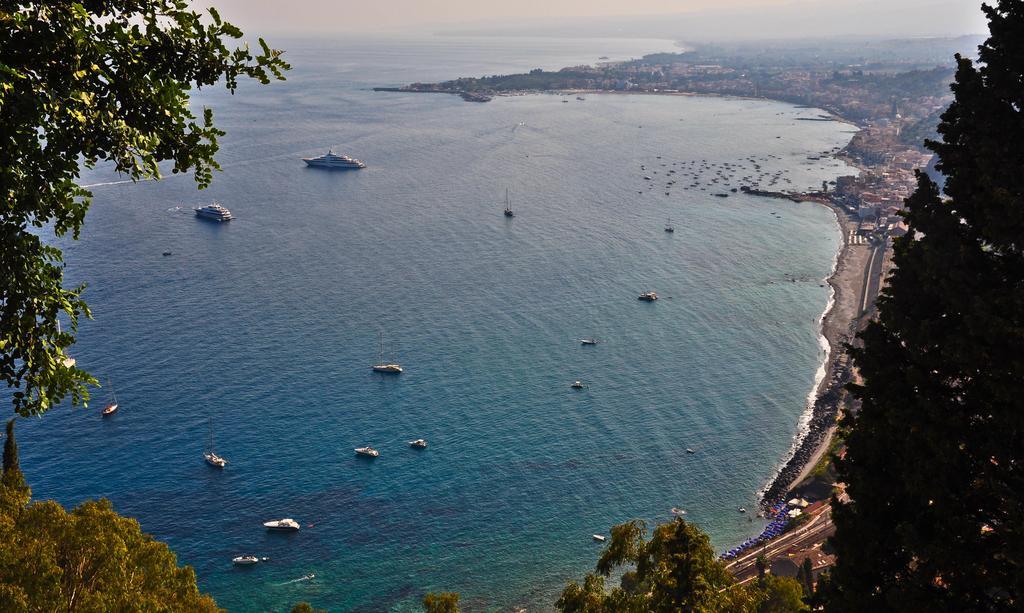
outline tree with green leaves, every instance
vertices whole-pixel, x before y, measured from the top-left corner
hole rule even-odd
[[[193,568],[178,566],[175,556],[166,545],[143,533],[135,520],[118,515],[107,500],[86,502],[69,512],[53,501],[32,502],[18,466],[12,419],[7,425],[2,482],[0,486],[0,610],[11,611],[219,611],[211,597],[199,593]]]
[[[813,566],[810,558],[806,557],[803,561],[799,568],[796,580],[802,586],[805,597],[805,602],[811,602],[815,592]]]
[[[556,604],[556,608],[567,613],[631,613],[685,611],[696,613],[762,613],[798,612],[806,609],[801,600],[802,591],[796,580],[768,576],[747,585],[737,584],[723,563],[715,557],[708,537],[695,525],[679,518],[656,527],[651,538],[646,539],[647,529],[643,521],[635,520],[612,528],[610,540],[597,563],[595,573],[588,574],[582,584],[570,581]],[[619,586],[606,592],[604,580],[614,572],[623,570]]]
[[[460,597],[459,593],[451,592],[441,592],[437,593],[429,593],[424,596],[423,601],[423,606],[426,613],[459,613],[459,608],[458,604]]]
[[[221,83],[234,93],[242,76],[266,83],[289,68],[278,52],[259,39],[260,52],[254,54],[245,46],[230,48],[227,43],[243,34],[211,8],[207,18],[190,8],[188,0],[111,0],[49,2],[0,0],[0,200],[0,381],[13,388],[13,410],[22,415],[40,414],[69,396],[74,405],[88,400],[87,386],[97,381],[66,358],[80,319],[90,314],[82,295],[85,287],[64,288],[62,251],[45,241],[47,235],[79,237],[92,194],[77,184],[81,171],[103,163],[135,181],[160,178],[159,162],[170,162],[173,174],[192,171],[201,189],[211,183],[220,132],[214,125],[210,108],[197,117],[189,109],[189,90]],[[58,314],[68,317],[70,330],[58,331]]]
[[[776,576],[768,574],[758,579],[756,587],[759,596],[757,604],[757,613],[795,613],[809,610],[803,599],[805,593],[800,583],[793,578]]]
[[[904,207],[910,233],[895,242],[894,271],[878,303],[878,318],[862,332],[863,348],[853,353],[864,384],[850,387],[863,406],[849,421],[846,456],[836,465],[852,502],[832,505],[837,532],[832,543],[839,558],[828,585],[828,611],[1020,611],[1024,603],[1024,268],[1024,0],[1001,0],[994,6],[983,6],[991,35],[979,48],[978,62],[957,56],[953,104],[941,115],[940,141],[927,141],[946,180],[944,196],[927,176],[919,172],[917,188]]]

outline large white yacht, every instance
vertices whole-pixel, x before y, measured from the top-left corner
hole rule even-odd
[[[313,167],[335,168],[342,169],[359,169],[367,167],[364,162],[347,155],[340,155],[334,154],[330,149],[327,154],[312,158],[302,158],[307,165]]]
[[[215,202],[211,204],[203,207],[197,207],[193,209],[198,217],[220,222],[231,221],[233,217],[229,210]]]

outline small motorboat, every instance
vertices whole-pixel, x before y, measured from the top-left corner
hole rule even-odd
[[[656,292],[651,291],[645,292],[641,294],[638,298],[638,300],[652,302],[658,299]]]
[[[254,565],[260,562],[260,558],[250,555],[243,556],[239,556],[232,559],[233,565],[246,566]]]
[[[743,507],[739,507],[738,510],[739,513],[746,513],[746,509]]]
[[[102,411],[102,416],[108,416],[114,414],[118,410],[119,406],[117,403],[109,403]]]
[[[273,531],[293,532],[300,530],[300,524],[292,518],[284,518],[283,519],[264,522],[263,524],[268,530]]]
[[[686,451],[687,454],[694,454],[695,452],[696,451],[691,448],[687,448]]]
[[[366,446],[354,449],[356,455],[366,457],[374,458],[379,457],[380,454],[379,451],[370,446]]]
[[[597,542],[604,542],[606,541],[606,537],[602,535],[594,534],[593,533],[592,538],[592,539]]]
[[[418,439],[408,442],[409,446],[415,449],[427,449],[427,444],[426,440],[421,438],[422,439]]]
[[[596,339],[590,338],[586,338],[584,339],[580,339],[581,346],[582,345],[587,346],[592,345],[596,345],[600,342]]]
[[[584,389],[584,385],[581,380],[577,380],[572,383],[570,387],[573,389]]]
[[[171,256],[172,254],[172,252],[170,251],[165,251],[161,254],[166,257],[167,256]]]
[[[671,513],[678,516],[681,515],[686,515],[686,510],[680,508],[674,507],[671,509]]]

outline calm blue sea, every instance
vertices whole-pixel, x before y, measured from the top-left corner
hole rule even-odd
[[[92,374],[113,381],[122,409],[109,420],[98,417],[106,389],[83,411],[63,407],[20,425],[22,464],[36,496],[71,504],[102,496],[172,547],[221,605],[235,611],[283,611],[301,599],[332,610],[414,610],[427,590],[459,590],[467,610],[548,610],[567,579],[583,576],[600,553],[590,536],[626,519],[666,520],[680,506],[724,549],[761,530],[757,520],[735,510],[750,507],[790,448],[822,357],[817,326],[830,294],[824,284],[841,238],[832,213],[820,206],[747,197],[726,191],[750,180],[782,188],[813,188],[845,171],[835,161],[807,159],[847,142],[848,125],[796,120],[820,112],[767,101],[633,95],[519,96],[476,105],[448,95],[373,93],[369,87],[629,57],[672,48],[666,41],[435,38],[419,40],[281,41],[295,67],[286,83],[245,87],[233,97],[216,90],[199,92],[195,104],[213,106],[224,137],[220,172],[209,190],[197,192],[189,176],[131,185],[100,169],[84,177],[96,195],[80,242],[65,242],[69,282],[86,281],[94,320],[84,324],[73,354]],[[366,161],[362,172],[326,172],[306,168],[300,160],[330,147]],[[379,332],[406,372],[397,378],[373,374]],[[217,199],[237,217],[223,226],[195,219],[190,209]],[[231,462],[222,473],[202,463],[209,417],[216,428],[217,451]],[[292,516],[304,525],[297,535],[266,534],[260,522]],[[271,558],[253,569],[232,568],[230,559],[245,552]],[[359,460],[351,450],[368,443],[382,450],[376,461]],[[506,187],[511,191],[515,219],[501,216]],[[430,449],[415,453],[404,442],[426,437]],[[663,297],[651,305],[635,298],[649,289]],[[584,336],[605,342],[584,348]]]

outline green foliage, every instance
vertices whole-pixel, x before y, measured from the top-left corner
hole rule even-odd
[[[796,613],[809,610],[802,599],[804,592],[799,582],[789,577],[778,577],[771,575],[766,575],[758,580],[757,587],[759,592],[757,608],[757,613]]]
[[[814,581],[813,566],[809,557],[804,559],[800,567],[796,578],[803,590],[805,597],[805,601],[812,599],[815,591],[814,586]]]
[[[1024,0],[1002,0],[994,7],[984,7],[992,35],[979,49],[979,65],[958,56],[953,102],[942,115],[939,142],[929,142],[947,179],[945,199],[931,180],[919,174],[917,190],[905,203],[910,232],[895,243],[894,272],[879,302],[879,317],[860,335],[865,345],[853,354],[865,383],[850,388],[863,405],[850,422],[845,458],[836,466],[853,502],[833,505],[837,532],[832,543],[839,558],[827,588],[829,611],[1020,611],[1024,597],[1024,488],[1020,473],[1024,455],[1024,172]]]
[[[757,556],[755,560],[755,565],[757,573],[759,579],[763,579],[766,575],[768,568],[769,564],[768,560],[763,553]]]
[[[578,613],[638,613],[650,611],[687,611],[697,613],[722,612],[755,612],[763,602],[787,602],[788,596],[776,592],[789,590],[788,584],[762,583],[751,585],[737,585],[723,563],[716,559],[707,535],[694,525],[679,519],[657,526],[649,540],[644,522],[636,520],[611,528],[611,538],[596,566],[596,572],[587,575],[582,584],[570,581],[555,606],[559,611]],[[615,570],[629,569],[622,574],[619,587],[605,591],[605,579]]]
[[[439,593],[429,593],[424,596],[423,601],[424,610],[428,613],[459,613],[458,603],[460,595],[454,592],[441,592]]]
[[[0,202],[0,380],[13,388],[13,410],[22,415],[41,414],[70,395],[74,405],[88,400],[87,386],[96,380],[68,361],[65,351],[73,343],[80,317],[90,315],[82,296],[85,287],[64,288],[62,251],[43,241],[44,234],[78,237],[92,194],[76,184],[82,170],[102,161],[134,181],[160,177],[159,161],[171,161],[173,174],[193,170],[200,188],[211,182],[220,131],[214,128],[212,111],[206,108],[198,119],[189,108],[189,90],[222,82],[233,93],[241,76],[267,83],[290,67],[261,38],[256,56],[247,47],[229,48],[224,42],[243,35],[210,8],[208,20],[192,10],[187,0],[149,0],[77,2],[19,2],[0,0]],[[70,331],[58,332],[57,323],[60,312],[70,320]]]
[[[300,602],[291,609],[291,613],[327,613],[325,609],[316,609],[311,606],[308,602]]]
[[[85,502],[69,513],[53,501],[29,503],[27,489],[10,488],[8,484],[10,473],[19,472],[12,426],[9,422],[5,450],[12,450],[13,458],[5,457],[4,481],[0,488],[0,611],[196,611],[219,611],[212,599],[198,592],[194,571],[189,567],[178,567],[175,556],[166,545],[143,533],[135,520],[118,515],[107,500]]]

